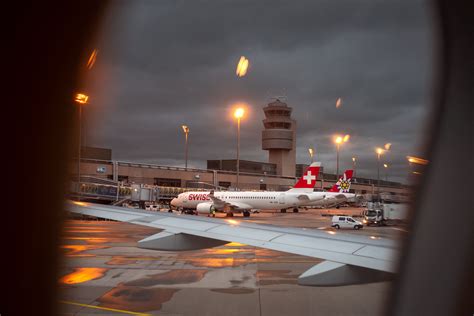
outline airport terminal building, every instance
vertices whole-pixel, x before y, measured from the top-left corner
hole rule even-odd
[[[112,150],[105,148],[84,147],[81,151],[81,163],[77,164],[77,159],[71,163],[71,175],[76,178],[73,182],[77,182],[77,174],[81,175],[81,183],[96,182],[115,184],[117,188],[121,185],[128,186],[132,184],[155,186],[171,192],[180,192],[187,189],[205,189],[216,188],[228,190],[262,190],[279,191],[286,190],[293,186],[297,178],[301,177],[308,164],[296,164],[296,121],[291,117],[292,109],[284,102],[277,98],[263,107],[265,117],[261,136],[262,142],[262,149],[268,151],[268,162],[240,160],[239,184],[237,189],[236,159],[207,160],[207,169],[201,169],[176,167],[134,162],[112,160]],[[379,185],[380,191],[398,195],[409,195],[409,187],[400,183],[387,181],[361,178],[355,178],[352,183],[350,192],[359,194],[374,193]],[[331,188],[336,182],[336,175],[327,173],[321,167],[316,186],[316,190],[325,190]]]

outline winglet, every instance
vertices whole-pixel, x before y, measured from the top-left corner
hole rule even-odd
[[[385,272],[362,267],[329,261],[324,261],[314,266],[302,274],[298,279],[298,285],[315,286],[339,286],[387,281],[393,279],[393,273]]]

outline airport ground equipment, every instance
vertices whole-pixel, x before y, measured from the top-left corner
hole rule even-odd
[[[357,230],[363,228],[363,224],[359,221],[356,220],[350,216],[341,216],[337,215],[332,217],[332,223],[331,227],[333,227],[337,229],[344,228],[356,229]]]
[[[407,220],[408,216],[408,204],[404,203],[390,203],[368,202],[366,214],[364,217],[364,224],[369,225],[375,224],[380,226],[383,225],[396,224],[401,223]]]
[[[153,212],[142,210],[135,210],[118,207],[75,201],[66,201],[65,209],[73,213],[109,219],[161,229],[162,231],[138,242],[138,247],[155,250],[174,251],[197,250],[223,245],[229,242],[237,242],[257,247],[323,259],[324,261],[314,266],[302,274],[298,280],[299,285],[318,286],[334,286],[377,282],[390,280],[396,271],[399,250],[396,242],[385,238],[372,239],[368,236],[360,236],[331,231],[307,230],[300,228],[290,228],[250,223],[234,219],[223,219],[192,216],[185,216],[161,212]]]

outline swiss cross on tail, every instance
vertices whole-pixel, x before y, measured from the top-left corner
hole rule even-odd
[[[346,170],[343,175],[343,176],[339,178],[338,182],[328,191],[330,192],[334,192],[345,193],[349,192],[351,181],[353,174],[353,170]]]
[[[297,189],[308,189],[312,191],[316,183],[317,177],[319,173],[321,163],[319,162],[314,162],[307,168],[303,175],[294,186],[292,190]]]

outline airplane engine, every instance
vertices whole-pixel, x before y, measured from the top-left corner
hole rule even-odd
[[[213,207],[214,208],[215,208],[213,204],[213,203],[206,202],[204,203],[199,203],[196,207],[196,211],[199,213],[210,213]]]

